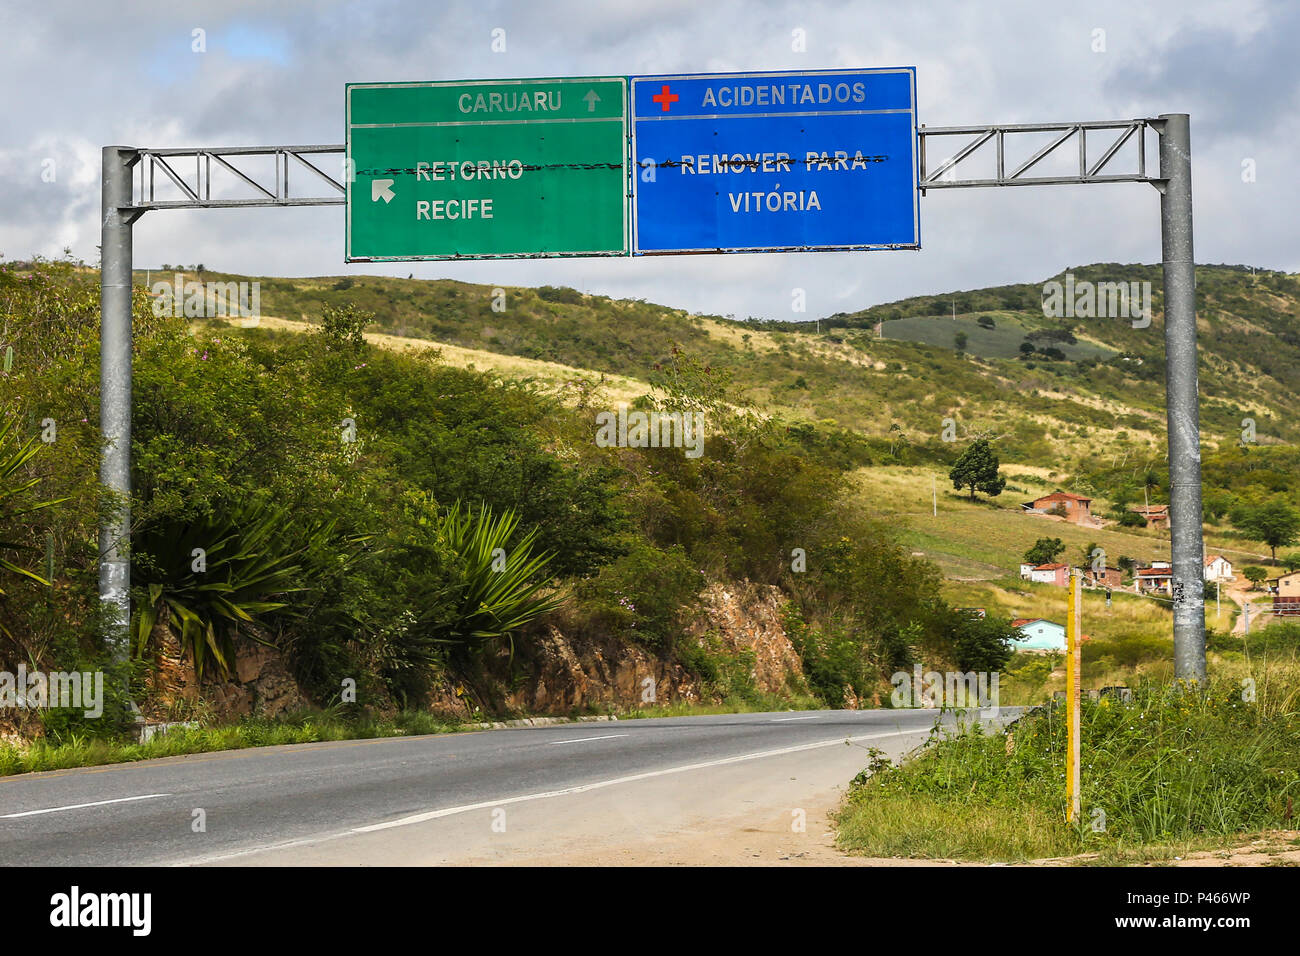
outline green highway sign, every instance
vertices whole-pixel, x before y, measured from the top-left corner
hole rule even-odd
[[[628,141],[626,79],[619,76],[446,82],[347,84],[346,91],[347,193],[346,261],[629,255]]]

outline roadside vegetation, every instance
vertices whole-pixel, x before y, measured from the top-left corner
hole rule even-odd
[[[1106,265],[1073,268],[1076,278],[1152,280],[1157,314],[1152,327],[1044,318],[1036,283],[914,299],[823,320],[820,335],[801,324],[694,314],[642,301],[617,301],[564,288],[506,289],[504,313],[487,286],[368,277],[262,280],[263,326],[156,315],[140,274],[136,306],[132,665],[113,673],[97,620],[98,410],[98,274],[74,263],[33,262],[0,267],[0,669],[103,669],[154,717],[205,719],[203,708],[175,698],[169,668],[179,657],[201,671],[202,694],[225,681],[243,651],[267,644],[285,660],[310,706],[357,725],[422,711],[452,692],[475,714],[512,716],[505,694],[527,677],[535,640],[553,626],[574,640],[628,643],[688,670],[714,706],[741,708],[887,704],[890,673],[914,665],[1001,670],[1003,702],[1042,703],[1062,682],[1059,657],[1012,652],[1011,618],[1063,619],[1064,591],[1018,579],[1017,562],[1043,536],[1061,539],[1069,563],[1100,546],[1110,562],[1166,559],[1168,533],[1126,517],[1134,504],[1166,502],[1158,267]],[[1297,279],[1219,265],[1197,268],[1203,361],[1207,547],[1268,578],[1295,563],[1299,426],[1273,410],[1300,404]],[[745,580],[779,587],[805,679],[774,696],[754,686],[752,663],[686,631],[704,584]],[[1168,679],[1171,623],[1166,604],[1116,592],[1110,608],[1095,591],[1084,595],[1085,686]],[[705,411],[709,432],[702,457],[592,444],[593,416],[620,404]],[[114,690],[105,721],[21,712],[15,730],[50,741],[127,739],[127,694]],[[1094,530],[1021,513],[1020,502],[1057,489],[1090,495],[1108,525]],[[1246,649],[1230,634],[1238,608],[1225,594],[1222,616],[1210,620],[1215,665]],[[197,269],[183,279],[238,279]],[[498,549],[508,558],[508,581],[494,564]],[[987,627],[960,608],[985,609]]]
[[[444,364],[436,350],[402,354],[372,346],[363,334],[377,319],[339,289],[307,335],[176,318],[137,289],[134,348],[132,619],[128,667],[116,666],[97,618],[97,516],[107,504],[98,483],[98,277],[70,262],[0,267],[1,352],[14,349],[0,383],[6,456],[20,455],[0,502],[3,509],[0,669],[105,671],[107,700],[102,720],[56,711],[6,710],[23,736],[43,735],[51,744],[128,740],[133,700],[153,719],[209,720],[202,699],[225,688],[243,652],[274,648],[310,704],[358,726],[429,708],[437,696],[455,692],[475,714],[507,714],[506,690],[526,679],[535,636],[554,626],[571,639],[625,642],[687,669],[715,701],[772,705],[753,684],[750,665],[685,634],[706,581],[746,581],[779,587],[798,630],[808,683],[786,688],[787,705],[876,699],[893,669],[923,655],[927,660],[994,660],[1007,655],[1001,634],[976,633],[942,599],[935,565],[908,555],[889,527],[851,508],[849,473],[859,456],[842,432],[784,420],[740,400],[730,368],[713,366],[666,333],[636,370],[647,387],[636,408],[701,411],[708,423],[704,455],[689,458],[679,449],[600,448],[592,441],[594,414],[611,406],[598,378],[574,380],[558,395],[528,383]],[[539,289],[540,301],[563,311],[571,295]],[[195,687],[176,686],[180,664],[193,667]],[[246,729],[214,729],[214,739],[243,740]]]
[[[409,736],[456,732],[466,728],[462,722],[420,711],[403,711],[388,717],[349,718],[334,709],[300,711],[273,719],[247,717],[235,723],[211,726],[177,726],[142,743],[123,736],[89,736],[77,733],[55,734],[21,745],[0,742],[0,776],[129,762],[157,758],[258,747],[346,740]]]
[[[927,749],[899,767],[877,757],[855,781],[836,817],[839,845],[852,853],[876,857],[905,857],[1014,862],[1085,855],[1079,862],[1107,863],[1170,858],[1193,849],[1221,845],[1238,835],[1276,828],[1295,829],[1294,805],[1300,791],[1300,672],[1294,643],[1284,662],[1251,669],[1253,683],[1218,677],[1202,688],[1148,682],[1134,688],[1131,702],[1112,697],[1084,700],[1082,708],[1082,815],[1077,826],[1066,823],[1064,787],[1066,728],[1062,705],[1043,706],[1001,732],[982,731],[978,725],[960,734],[935,731]]]

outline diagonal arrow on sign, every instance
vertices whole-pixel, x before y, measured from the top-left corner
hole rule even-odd
[[[390,179],[377,179],[372,181],[372,202],[378,201],[382,197],[387,205],[396,195],[390,187],[394,184],[394,180]]]

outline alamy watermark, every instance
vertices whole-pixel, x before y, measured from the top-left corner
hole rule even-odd
[[[29,671],[21,663],[16,672],[0,671],[0,707],[37,710],[48,709],[81,709],[85,718],[99,718],[103,713],[103,672],[55,672]]]
[[[1146,328],[1151,325],[1152,309],[1152,290],[1150,281],[1110,282],[1076,281],[1072,273],[1066,272],[1064,283],[1053,280],[1043,284],[1042,309],[1045,316],[1051,318],[1126,318],[1131,320],[1133,328]]]
[[[982,717],[996,717],[999,709],[999,672],[924,672],[918,663],[911,673],[899,670],[890,677],[894,689],[891,695],[891,703],[896,708],[980,708]]]
[[[182,274],[177,273],[172,282],[162,281],[153,283],[149,290],[154,297],[153,310],[155,315],[196,318],[237,317],[249,320],[242,324],[246,327],[255,327],[261,318],[259,281],[224,282],[212,281],[204,283],[192,280],[184,282]]]
[[[627,404],[619,404],[617,412],[605,411],[597,413],[595,442],[598,447],[661,448],[684,448],[686,458],[697,458],[703,453],[704,433],[704,412],[629,411]]]

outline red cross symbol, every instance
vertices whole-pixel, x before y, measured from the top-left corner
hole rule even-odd
[[[676,94],[671,94],[669,85],[664,84],[660,93],[653,96],[652,101],[661,104],[663,113],[670,111],[670,104],[679,100],[681,98]]]

